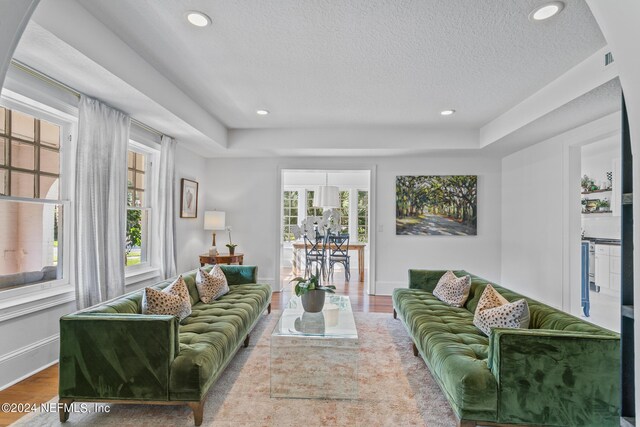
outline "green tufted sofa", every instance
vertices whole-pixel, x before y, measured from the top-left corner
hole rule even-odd
[[[208,305],[200,301],[195,283],[196,270],[183,275],[189,290],[192,306],[192,314],[181,322],[172,315],[141,315],[142,289],[118,298],[60,318],[60,344],[59,375],[60,421],[68,420],[68,405],[75,401],[101,401],[115,403],[186,404],[193,409],[195,425],[201,425],[205,398],[209,389],[230,362],[241,345],[248,346],[250,332],[260,319],[265,308],[270,312],[271,289],[269,285],[257,284],[257,268],[252,266],[229,266],[221,265],[230,286],[230,292]],[[171,284],[172,280],[166,280],[152,287],[162,289]]]
[[[487,281],[473,274],[469,299],[463,308],[450,307],[433,296],[432,291],[445,271],[429,270],[409,270],[409,288],[395,289],[393,295],[394,317],[400,316],[414,342],[414,354],[422,357],[447,398],[462,426],[490,425],[609,426],[619,425],[620,405],[620,344],[619,335],[528,298],[531,320],[529,329],[494,329],[488,338],[472,324],[474,312]],[[507,289],[493,285],[505,298],[512,301],[523,297]],[[463,271],[453,271],[459,277],[470,273]]]

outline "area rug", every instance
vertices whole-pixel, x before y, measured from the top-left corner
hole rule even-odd
[[[279,313],[275,311],[259,322],[252,334],[252,342],[249,347],[240,349],[235,358],[208,393],[202,426],[414,426],[447,427],[456,425],[456,419],[440,389],[420,357],[414,357],[411,348],[412,343],[400,320],[394,320],[391,314],[355,313],[360,345],[358,365],[358,400],[342,400],[288,399],[270,397],[270,335],[279,317]],[[193,416],[189,408],[182,406],[120,405],[112,404],[109,413],[71,413],[67,426],[193,426]],[[30,413],[11,426],[60,426],[57,413]],[[296,361],[291,361],[294,370]]]

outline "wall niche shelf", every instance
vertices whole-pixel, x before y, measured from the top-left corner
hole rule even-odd
[[[609,210],[610,211],[603,211],[585,212],[581,212],[583,216],[584,215],[610,215],[614,212]]]
[[[602,189],[590,191],[583,192],[580,194],[584,195],[600,193],[603,193],[612,192],[612,189],[610,188],[608,189]]]

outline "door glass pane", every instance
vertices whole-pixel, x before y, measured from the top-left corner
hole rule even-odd
[[[0,138],[0,165],[5,165],[6,163],[7,140],[4,138]]]
[[[59,178],[44,175],[40,175],[40,194],[39,198],[46,199],[59,199]]]
[[[1,195],[8,196],[7,179],[8,172],[4,169],[0,169],[0,195]]]
[[[0,107],[0,133],[5,133],[6,129],[6,117],[5,119],[6,114],[6,110],[4,108]]]
[[[129,189],[127,193],[127,206],[129,207],[133,207],[134,205],[134,191],[130,189]]]
[[[40,138],[41,144],[50,146],[56,148],[60,147],[60,127],[54,124],[44,121],[40,121]]]
[[[13,140],[11,150],[11,165],[14,167],[31,170],[34,170],[35,162],[35,146],[31,144],[21,142]]]
[[[130,170],[128,170],[127,179],[127,186],[130,187],[134,187],[134,171]]]
[[[128,151],[128,160],[127,162],[128,168],[134,168],[135,162],[135,153]]]
[[[33,117],[27,115],[16,111],[11,111],[11,128],[12,136],[31,141],[34,141],[34,137],[35,131],[34,132],[35,120]]]
[[[40,171],[55,174],[59,174],[60,168],[60,153],[57,151],[51,150],[44,148],[40,148]]]
[[[11,196],[18,197],[23,197],[34,198],[34,189],[35,175],[31,173],[27,173],[14,171],[11,171]]]
[[[145,174],[143,173],[137,172],[136,175],[136,182],[135,184],[136,188],[145,189]]]

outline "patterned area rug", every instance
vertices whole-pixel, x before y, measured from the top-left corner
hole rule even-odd
[[[358,373],[358,400],[344,400],[286,399],[270,397],[270,335],[279,317],[279,313],[275,311],[259,322],[252,334],[252,342],[249,347],[240,349],[235,358],[209,392],[204,413],[203,426],[412,426],[447,427],[456,425],[456,419],[440,389],[421,358],[413,356],[410,339],[400,320],[394,320],[390,314],[355,313],[360,345]],[[110,405],[110,413],[72,413],[65,426],[193,426],[193,415],[187,406],[114,405]],[[57,413],[31,413],[17,421],[13,426],[60,426]]]

